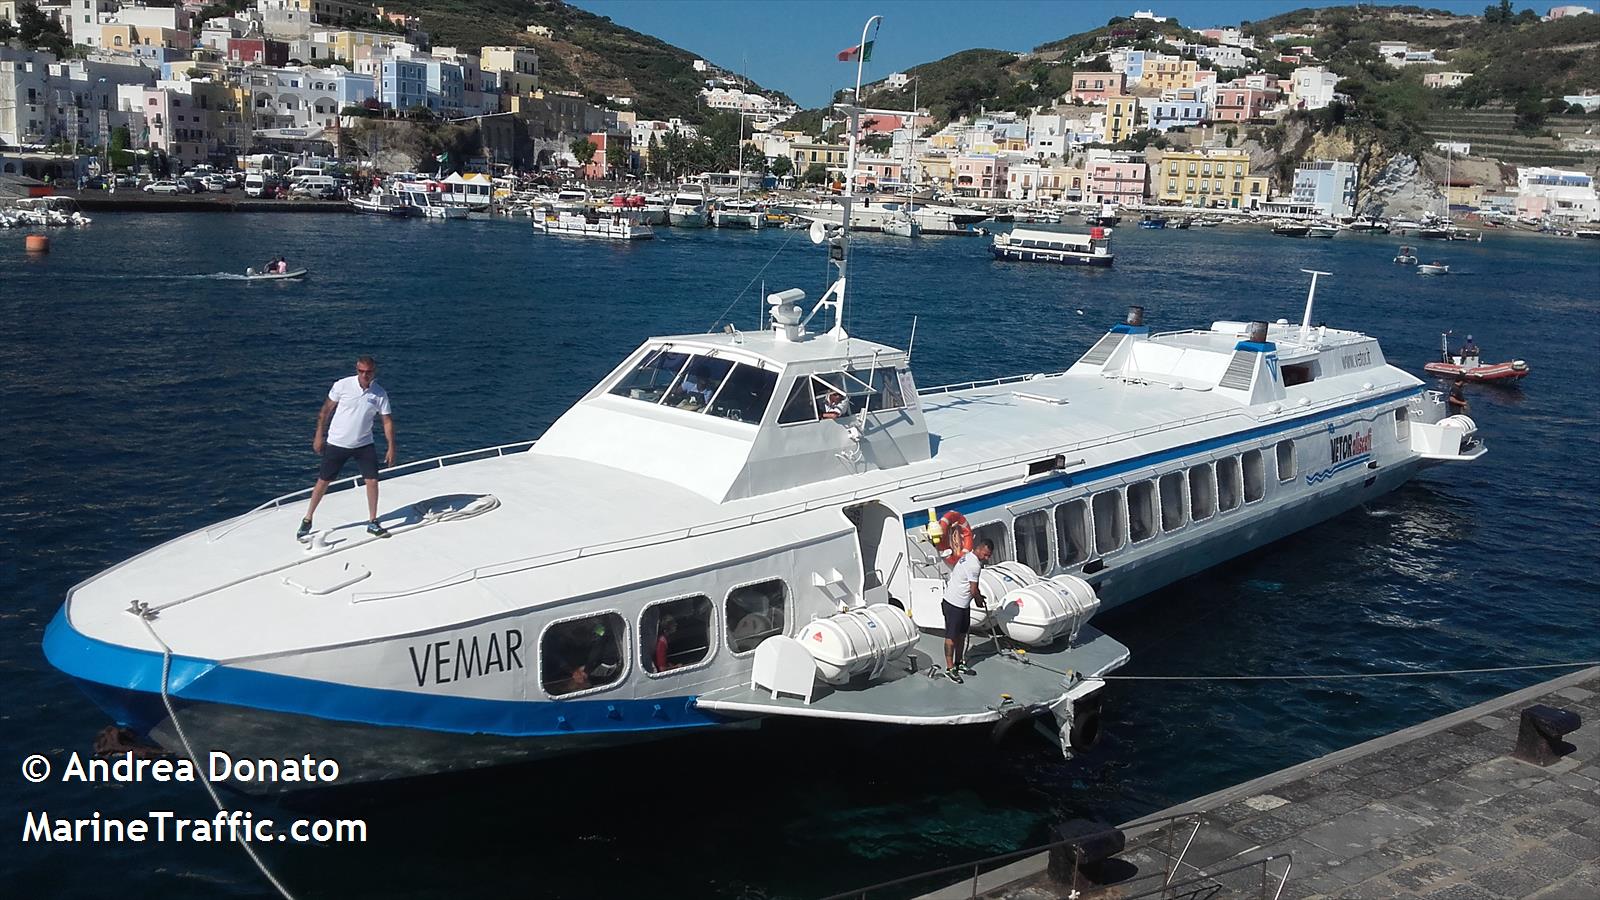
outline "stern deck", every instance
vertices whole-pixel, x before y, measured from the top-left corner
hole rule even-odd
[[[1096,629],[1085,626],[1073,645],[1051,650],[1031,649],[1020,657],[998,652],[993,641],[974,638],[966,661],[976,672],[959,685],[940,675],[929,677],[932,665],[943,665],[943,636],[925,631],[908,655],[890,665],[882,677],[869,683],[835,686],[819,683],[810,703],[793,696],[773,697],[770,691],[745,685],[718,690],[700,696],[696,701],[698,708],[731,716],[777,715],[910,725],[958,725],[994,722],[1013,709],[1055,705],[1060,699],[1087,696],[1104,684],[1096,678],[1127,663],[1129,649]],[[1060,671],[1075,671],[1087,680],[1067,688]]]

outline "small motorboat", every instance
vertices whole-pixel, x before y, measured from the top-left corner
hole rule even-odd
[[[1194,219],[1191,217],[1186,217],[1178,220],[1173,226],[1173,227],[1179,230],[1185,230],[1190,228],[1194,223]]]
[[[892,217],[884,220],[881,226],[882,233],[900,237],[913,238],[921,236],[921,227],[919,223],[908,215]]]
[[[1394,258],[1394,263],[1402,265],[1418,265],[1418,260],[1416,256],[1414,247],[1408,245],[1404,245],[1399,248],[1398,254]]]
[[[1310,231],[1310,227],[1302,224],[1282,224],[1276,226],[1272,229],[1272,233],[1282,236],[1301,238],[1307,237]]]
[[[1449,272],[1449,265],[1436,261],[1429,264],[1417,264],[1417,272],[1422,275],[1447,275]]]
[[[308,270],[302,269],[279,273],[259,271],[253,267],[247,269],[245,276],[247,280],[283,280],[298,279],[307,275]]]
[[[1147,229],[1165,229],[1168,222],[1166,218],[1155,216],[1148,216],[1141,219],[1138,224],[1140,228]]]
[[[1329,239],[1336,237],[1339,231],[1337,226],[1317,224],[1309,227],[1307,237]]]
[[[1600,240],[1600,227],[1594,228],[1580,228],[1575,230],[1575,237],[1582,239]]]
[[[1520,359],[1499,363],[1483,363],[1479,355],[1480,351],[1469,337],[1459,354],[1453,354],[1449,347],[1449,331],[1441,335],[1441,359],[1424,365],[1425,371],[1434,375],[1450,378],[1461,377],[1477,383],[1512,383],[1526,377],[1531,371],[1527,363]]]
[[[1351,232],[1361,234],[1379,234],[1388,233],[1389,227],[1385,222],[1369,217],[1357,217],[1354,221],[1350,222],[1347,227]]]

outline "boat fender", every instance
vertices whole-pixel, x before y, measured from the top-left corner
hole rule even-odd
[[[1017,726],[1033,721],[1043,710],[1035,706],[1013,706],[1003,710],[999,719],[993,727],[990,733],[991,744],[996,745],[1003,744],[1013,732]]]
[[[1100,700],[1096,697],[1084,701],[1076,705],[1069,734],[1070,747],[1075,750],[1086,750],[1097,744],[1101,733],[1102,714]]]
[[[972,531],[964,515],[955,510],[949,510],[939,520],[940,534],[934,545],[948,566],[954,567],[963,555],[972,550],[973,544]]]

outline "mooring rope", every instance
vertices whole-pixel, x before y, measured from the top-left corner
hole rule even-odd
[[[137,615],[150,635],[162,648],[161,699],[183,747],[191,763],[202,775],[200,781],[219,812],[225,816],[231,815],[208,778],[182,726],[169,695],[169,683],[172,652],[170,647],[157,633],[146,616]],[[239,838],[243,849],[258,869],[285,900],[293,900],[293,896],[281,882],[277,879],[257,853],[246,835]]]
[[[1290,674],[1278,675],[1110,675],[1084,676],[1104,681],[1276,681],[1345,680],[1442,676],[1540,670],[1563,668],[1579,668],[1600,666],[1600,660],[1511,666],[1439,670],[1369,673]],[[1014,653],[1014,658],[1026,665],[1032,665],[1063,676],[1082,674],[1057,669],[1033,660],[1024,652]]]

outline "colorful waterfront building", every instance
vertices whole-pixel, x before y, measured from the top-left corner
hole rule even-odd
[[[1139,121],[1140,99],[1132,95],[1110,95],[1106,99],[1105,138],[1108,143],[1116,143],[1124,139],[1138,129]]]
[[[1212,116],[1215,121],[1244,121],[1261,118],[1276,104],[1280,95],[1276,88],[1246,86],[1237,81],[1217,87],[1217,99]]]
[[[1099,204],[1116,204],[1141,205],[1146,195],[1148,168],[1144,161],[1134,160],[1130,155],[1101,150],[1091,150],[1088,154],[1086,166],[1088,182],[1088,199]]]
[[[1268,199],[1268,180],[1266,176],[1252,174],[1248,152],[1216,149],[1185,152],[1167,152],[1156,165],[1156,196],[1162,204],[1212,208],[1251,209],[1261,205]]]
[[[1004,196],[1007,180],[1008,158],[1000,154],[963,154],[952,159],[953,190],[959,196],[981,198],[996,198]]]
[[[1076,72],[1073,76],[1073,86],[1069,94],[1071,100],[1084,103],[1095,104],[1104,104],[1108,96],[1125,94],[1126,76],[1121,72]]]

